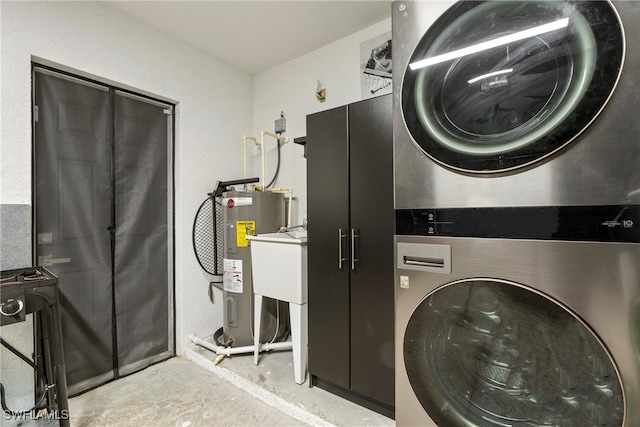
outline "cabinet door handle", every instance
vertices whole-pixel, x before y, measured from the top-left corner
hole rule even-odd
[[[340,228],[338,231],[339,231],[338,245],[338,267],[341,271],[343,267],[343,263],[346,259],[346,257],[343,257],[343,248],[344,238],[347,236],[344,230]]]
[[[359,232],[359,230],[353,229],[351,229],[351,269],[355,271],[356,269],[356,264],[359,260],[356,256],[356,239],[360,237]]]

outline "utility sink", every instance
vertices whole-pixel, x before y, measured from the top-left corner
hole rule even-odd
[[[246,236],[250,243],[254,300],[254,363],[258,365],[259,359],[262,302],[264,296],[288,302],[291,330],[294,373],[295,383],[304,384],[306,373],[306,352],[308,341],[307,271],[307,239],[306,230],[295,229],[286,232],[262,234],[255,236]]]
[[[260,295],[297,304],[303,304],[307,302],[307,230],[291,230],[286,232],[276,233],[269,233],[246,237],[250,242],[252,261],[252,274],[254,290],[254,294]]]

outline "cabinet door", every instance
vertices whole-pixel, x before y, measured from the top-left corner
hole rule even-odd
[[[310,374],[345,388],[349,388],[350,355],[349,350],[349,262],[348,257],[349,209],[348,142],[347,107],[341,107],[307,116],[307,186],[308,202],[307,206],[308,226],[308,314],[309,318],[308,363]],[[345,237],[339,238],[341,230]]]
[[[350,202],[353,251],[351,255],[356,261],[351,263],[351,390],[388,405],[394,406],[394,340],[393,235],[394,229],[392,125],[391,94],[352,104],[349,108],[350,157]]]

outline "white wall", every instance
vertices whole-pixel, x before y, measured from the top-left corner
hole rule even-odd
[[[280,173],[276,186],[293,187],[295,196],[292,225],[301,224],[306,212],[306,161],[303,157],[303,147],[292,142],[295,137],[306,136],[306,115],[361,100],[361,75],[360,44],[387,32],[391,31],[391,19],[389,18],[321,48],[287,62],[255,76],[253,80],[253,134],[259,136],[261,130],[273,131],[275,121],[283,110],[287,122],[287,130],[285,134],[291,141],[282,147],[282,157]],[[270,180],[275,170],[277,159],[275,140],[267,139],[266,180]],[[258,149],[252,146],[250,150],[249,167],[257,177],[261,174],[260,153]],[[316,100],[315,95],[318,79],[326,91],[326,101],[321,103]]]
[[[97,2],[20,2],[0,1],[1,69],[0,204],[31,204],[31,61],[34,56],[77,70],[81,73],[177,102],[175,154],[176,264],[176,341],[178,354],[182,351],[190,333],[194,332],[201,336],[209,335],[222,324],[222,295],[217,295],[216,305],[212,305],[207,298],[209,276],[199,267],[192,250],[191,229],[196,210],[218,180],[234,179],[241,164],[241,145],[235,141],[252,126],[252,92],[250,75],[206,56],[128,17]]]
[[[0,124],[0,204],[31,204],[31,60],[40,58],[93,77],[177,103],[175,154],[176,218],[176,352],[181,353],[191,332],[201,336],[209,335],[222,325],[222,297],[218,290],[213,306],[206,297],[210,277],[200,269],[193,253],[191,239],[192,222],[198,207],[218,180],[236,179],[242,175],[242,134],[260,135],[260,130],[273,131],[274,120],[284,111],[288,127],[286,135],[291,138],[306,135],[305,115],[360,100],[360,43],[391,30],[389,19],[253,77],[196,51],[118,12],[96,2],[0,1],[1,79]],[[284,146],[279,186],[292,186],[298,199],[295,204],[293,224],[301,223],[306,210],[306,161],[302,158],[303,148],[291,142]],[[250,145],[249,169],[257,176],[261,175],[259,151]],[[267,180],[273,174],[275,167],[275,142],[268,139]],[[318,79],[327,90],[327,101],[321,104],[314,98]]]

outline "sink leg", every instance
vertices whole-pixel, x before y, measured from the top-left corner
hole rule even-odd
[[[254,294],[254,364],[258,366],[259,353],[261,329],[261,319],[262,303],[263,299],[262,295]]]
[[[308,308],[307,303],[303,304],[297,304],[289,302],[289,306],[291,327],[292,331],[293,361],[295,382],[298,384],[304,384],[306,373],[306,354],[308,338]]]

